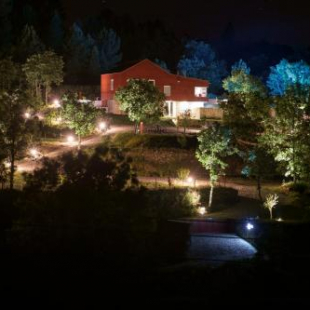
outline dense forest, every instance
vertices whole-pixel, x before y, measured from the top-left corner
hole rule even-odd
[[[104,5],[98,15],[85,17],[81,20],[71,21],[60,0],[47,1],[27,0],[0,0],[0,58],[10,57],[15,62],[24,63],[29,56],[48,50],[51,50],[62,56],[65,64],[65,84],[99,84],[99,74],[125,67],[145,58],[152,60],[171,72],[210,80],[212,84],[210,91],[218,94],[222,92],[222,79],[227,77],[230,66],[240,59],[246,60],[253,74],[264,80],[268,77],[270,66],[274,66],[284,58],[291,62],[310,59],[309,48],[293,47],[262,42],[254,43],[236,42],[234,25],[230,22],[219,39],[211,41],[187,37],[179,37],[161,21],[153,20],[137,24],[130,16],[119,16]]]

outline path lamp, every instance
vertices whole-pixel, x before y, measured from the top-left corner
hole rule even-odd
[[[107,123],[102,121],[102,122],[99,123],[98,127],[100,132],[105,132],[107,129]]]
[[[53,107],[56,108],[60,108],[61,106],[59,99],[54,99],[53,103]]]
[[[192,177],[188,177],[186,181],[187,181],[188,185],[191,186],[195,187],[195,179]]]
[[[71,146],[73,146],[75,142],[75,137],[72,135],[68,135],[66,139],[67,139],[67,143]]]
[[[250,231],[254,229],[254,225],[253,224],[248,222],[246,225],[246,229],[249,231]]]
[[[39,157],[39,153],[37,149],[35,148],[33,148],[29,150],[30,155],[34,158],[32,159],[37,159]]]
[[[29,119],[31,116],[32,115],[28,112],[25,112],[24,115],[25,119]]]
[[[204,207],[198,207],[198,213],[203,216],[204,215],[206,214],[206,208]]]

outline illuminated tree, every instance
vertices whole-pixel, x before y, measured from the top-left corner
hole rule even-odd
[[[261,81],[257,78],[251,75],[250,74],[250,69],[242,59],[238,62],[233,65],[231,69],[231,75],[223,80],[223,88],[230,93],[246,94],[253,93],[266,93],[265,87]]]
[[[45,92],[45,104],[47,104],[48,99],[48,95],[51,89],[51,84],[59,85],[62,83],[64,74],[63,70],[64,64],[62,57],[57,55],[51,51],[46,51],[45,53],[39,54],[34,55],[27,59],[26,63],[23,66],[23,70],[26,76],[27,81],[31,86],[33,90],[38,101],[42,101],[42,89],[44,86]]]
[[[91,134],[94,130],[96,126],[96,121],[99,115],[100,111],[91,104],[81,102],[78,98],[76,94],[70,94],[63,97],[63,104],[61,112],[62,119],[66,122],[69,128],[74,130],[75,133],[78,137],[78,150],[81,146],[81,138],[86,135]]]
[[[295,182],[299,179],[309,179],[310,171],[309,157],[310,147],[310,139],[309,135],[310,127],[310,89],[300,85],[295,85],[294,87],[290,87],[283,96],[273,97],[273,103],[275,111],[275,116],[268,119],[265,125],[265,133],[260,137],[260,141],[266,146],[277,162],[279,162],[285,177],[291,177]]]
[[[270,74],[267,81],[267,85],[270,90],[272,95],[279,96],[283,96],[288,89],[293,86],[298,84],[304,87],[310,87],[310,67],[306,62],[302,61],[290,63],[284,58],[279,64],[275,66],[270,68]]]
[[[163,116],[165,108],[165,95],[159,91],[157,87],[147,80],[130,79],[126,86],[120,88],[116,91],[115,96],[116,100],[120,103],[120,109],[128,114],[129,119],[135,123],[135,133],[137,133],[138,125],[141,122],[151,123],[159,120]]]
[[[217,124],[201,132],[198,137],[199,144],[198,148],[196,152],[196,156],[198,160],[209,173],[210,179],[210,190],[208,207],[211,208],[213,199],[213,193],[215,185],[219,175],[224,172],[224,171],[227,166],[225,162],[225,158],[230,155],[234,154],[237,151],[232,147],[231,140],[231,134],[228,129]]]
[[[185,46],[185,53],[182,57],[178,64],[178,70],[185,76],[198,78],[212,81],[211,82],[210,91],[215,91],[216,92],[220,90],[222,85],[222,79],[227,73],[226,68],[226,64],[222,61],[216,60],[216,55],[210,45],[202,41],[190,40]]]

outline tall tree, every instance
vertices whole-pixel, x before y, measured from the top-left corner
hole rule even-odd
[[[120,51],[121,46],[121,42],[120,38],[113,29],[108,29],[104,28],[100,33],[99,38],[99,52],[102,72],[106,72],[110,70],[116,66],[120,62],[122,58],[122,54]]]
[[[68,73],[71,77],[71,79],[76,81],[80,77],[85,73],[86,68],[88,60],[88,52],[89,50],[87,44],[87,40],[81,27],[75,22],[71,28],[70,35],[66,45],[66,65]]]
[[[82,137],[89,134],[93,132],[96,126],[96,121],[99,115],[100,111],[92,105],[81,102],[78,98],[77,94],[69,94],[64,96],[63,100],[63,104],[62,108],[61,113],[63,119],[67,124],[69,128],[74,130],[75,133],[78,137],[78,150],[81,146],[81,141]]]
[[[60,85],[63,80],[64,73],[63,72],[64,63],[61,57],[57,55],[51,51],[46,51],[45,53],[39,54],[34,55],[28,58],[26,63],[23,66],[23,70],[25,73],[27,81],[33,89],[38,100],[38,101],[42,101],[42,89],[44,86],[45,92],[45,104],[47,104],[48,99],[48,95],[51,89],[51,84]]]
[[[265,134],[261,136],[260,140],[264,143],[274,157],[276,161],[280,163],[284,176],[292,178],[295,182],[301,179],[310,180],[310,160],[309,156],[310,150],[310,140],[309,136],[310,126],[310,88],[297,84],[287,90],[283,96],[273,97],[273,103],[275,111],[275,116],[271,118],[266,123],[266,130]]]
[[[158,121],[164,113],[165,105],[165,95],[161,92],[158,89],[155,85],[147,80],[142,79],[140,80],[134,79],[130,79],[126,86],[120,88],[116,91],[115,96],[116,100],[120,103],[120,109],[128,114],[129,119],[135,123],[135,133],[137,133],[138,126],[139,122],[145,122],[149,123]]]
[[[220,92],[222,85],[222,78],[227,75],[226,66],[225,62],[217,60],[216,55],[214,51],[209,44],[202,41],[190,40],[185,46],[185,53],[182,57],[178,64],[178,69],[183,75],[207,80],[211,81],[210,92]]]
[[[232,147],[231,140],[231,136],[230,131],[226,128],[217,124],[201,132],[198,137],[199,144],[198,148],[196,152],[196,156],[199,161],[203,166],[209,173],[210,179],[210,190],[208,207],[211,208],[213,200],[213,193],[219,174],[224,173],[224,169],[228,166],[225,160],[226,157],[235,153],[235,149]]]
[[[284,58],[279,64],[275,66],[270,68],[270,74],[267,80],[267,85],[270,90],[272,95],[283,96],[288,89],[292,86],[298,84],[305,87],[310,87],[310,67],[306,62],[302,61],[290,63]]]
[[[230,93],[247,94],[256,93],[260,93],[265,94],[266,92],[265,86],[263,84],[258,78],[251,75],[250,73],[250,69],[247,65],[243,60],[240,60],[232,66],[231,71],[231,75],[223,80],[223,88]]]
[[[64,32],[63,25],[61,17],[57,11],[55,11],[52,17],[49,28],[48,40],[49,44],[50,47],[57,52],[61,52],[64,41]]]

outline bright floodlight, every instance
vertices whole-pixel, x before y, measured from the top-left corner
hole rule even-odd
[[[248,224],[246,226],[247,230],[251,230],[254,229],[254,225],[250,223],[246,223]]]
[[[69,143],[73,143],[75,140],[74,136],[70,135],[67,137],[67,142]]]
[[[60,102],[58,99],[54,99],[53,103],[55,108],[57,108],[61,107]]]
[[[29,153],[31,153],[29,154],[35,158],[38,157],[38,150],[34,148],[33,148],[31,149],[30,149]]]
[[[204,215],[206,212],[206,208],[204,207],[200,207],[198,208],[198,212],[200,215]]]
[[[193,183],[193,178],[192,177],[188,177],[187,180],[188,183]]]
[[[99,129],[101,130],[105,130],[107,128],[107,124],[104,122],[100,122],[99,125]]]
[[[30,114],[29,112],[25,112],[24,115],[25,118],[28,119],[29,119],[31,115]]]

